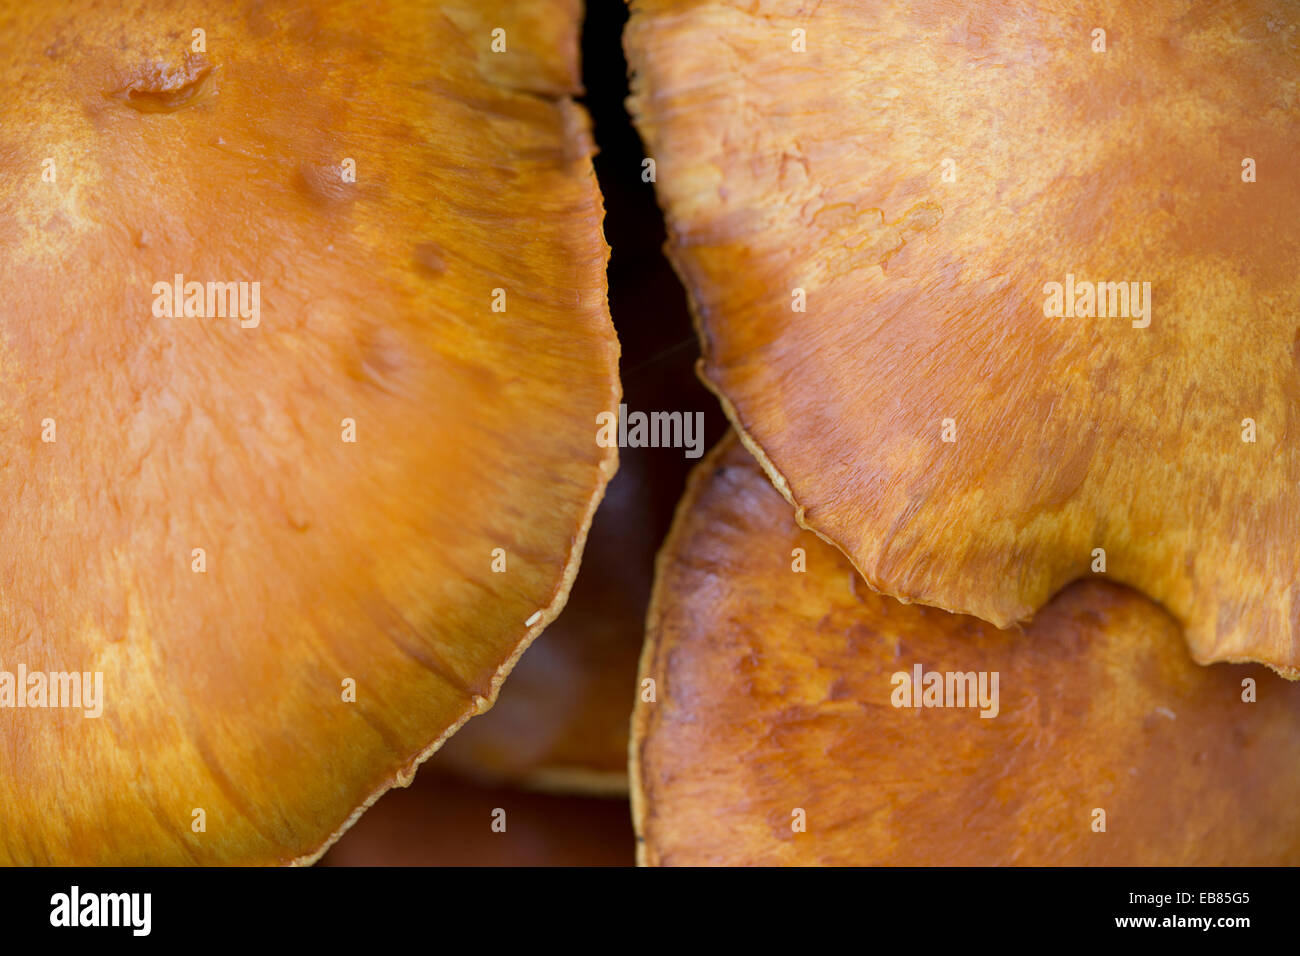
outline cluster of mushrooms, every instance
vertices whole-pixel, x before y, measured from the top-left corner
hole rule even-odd
[[[590,119],[580,104],[580,0],[292,0],[266,5],[1,1],[0,26],[0,430],[0,672],[103,674],[103,712],[0,703],[0,864],[266,864],[315,862],[389,789],[408,785],[422,763],[506,786],[627,797],[643,864],[1239,864],[1300,862],[1300,191],[1300,15],[1283,0],[1216,6],[1051,0],[974,5],[890,0],[633,0],[625,38],[637,130],[666,223],[669,257],[691,299],[705,382],[732,427],[692,471],[663,542],[643,522],[659,462],[686,471],[681,448],[642,449],[628,473],[597,427],[623,400]],[[149,312],[153,283],[179,276],[260,283],[261,321]],[[1134,288],[1131,310],[1049,314],[1047,287]],[[507,841],[509,809],[485,806],[462,826]]]

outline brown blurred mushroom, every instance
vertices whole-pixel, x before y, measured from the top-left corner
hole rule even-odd
[[[1147,599],[1110,583],[1088,582],[1068,587],[1020,634],[925,606],[905,606],[865,588],[843,555],[793,523],[789,508],[739,442],[729,437],[695,472],[659,562],[641,676],[657,681],[657,701],[637,704],[633,729],[633,804],[642,860],[652,864],[1279,864],[1300,862],[1300,688],[1255,665],[1197,666],[1190,660],[1176,623]],[[923,667],[918,695],[933,689],[928,672],[942,675],[941,708],[899,696],[917,666]]]
[[[692,295],[704,352],[702,372],[802,524],[840,547],[877,591],[977,616],[1003,627],[1028,618],[1069,581],[1102,571],[1160,601],[1182,624],[1197,662],[1258,660],[1294,679],[1300,670],[1300,357],[1300,182],[1290,171],[1300,147],[1300,51],[1293,6],[1274,0],[1215,5],[1047,0],[1025,4],[725,2],[720,0],[635,0],[625,42],[634,76],[631,109],[657,167],[657,189],[669,220],[670,251]]]
[[[519,653],[561,609],[617,451],[594,443],[593,416],[618,404],[617,346],[606,307],[602,223],[585,114],[569,97],[577,90],[577,0],[513,3],[384,1],[355,6],[297,0],[269,5],[90,3],[0,5],[0,256],[6,278],[0,300],[0,500],[0,672],[102,674],[102,718],[72,708],[7,705],[0,674],[0,863],[280,863],[313,860],[377,795],[402,782],[462,721],[488,706]],[[243,283],[240,314],[212,310],[215,283]],[[206,301],[184,287],[169,317],[170,283],[206,283]]]
[[[547,794],[486,786],[436,772],[441,755],[424,765],[411,787],[390,791],[320,860],[321,866],[630,866],[634,861],[634,844],[626,802],[597,797]]]
[[[466,725],[434,760],[431,770],[456,773],[489,783],[510,783],[559,792],[626,794],[628,731],[655,553],[662,536],[647,518],[650,505],[645,486],[646,457],[624,453],[621,466],[595,516],[583,562],[564,612],[524,654],[491,711]]]

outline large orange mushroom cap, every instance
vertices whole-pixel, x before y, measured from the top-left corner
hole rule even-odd
[[[1079,581],[1053,600],[1021,634],[933,608],[904,605],[867,589],[842,554],[794,524],[787,505],[738,441],[730,437],[698,466],[660,559],[640,677],[655,680],[656,700],[635,705],[631,761],[634,814],[642,861],[653,864],[1083,864],[1152,865],[1279,864],[1300,862],[1300,688],[1255,665],[1195,665],[1173,620],[1150,600],[1111,583]],[[934,672],[985,675],[983,687],[995,707],[895,707],[898,673],[911,674]]]
[[[617,345],[605,302],[605,244],[585,113],[569,99],[577,89],[577,0],[523,3],[440,2],[90,3],[0,3],[0,263],[0,671],[103,673],[102,717],[71,708],[6,706],[0,674],[0,863],[243,863],[311,860],[381,791],[400,783],[465,719],[489,705],[518,654],[564,605],[593,511],[616,464],[616,450],[596,444],[596,414],[618,406]],[[178,275],[195,282],[261,283],[257,320],[159,313],[158,293]]]
[[[1183,625],[1196,661],[1260,661],[1293,678],[1300,668],[1300,276],[1300,183],[1291,170],[1300,147],[1300,35],[1295,4],[1264,0],[1208,5],[1170,0],[1136,6],[1119,2],[949,3],[636,0],[625,41],[634,75],[631,108],[653,158],[674,260],[691,291],[704,351],[702,373],[803,524],[839,546],[879,592],[978,616],[1003,627],[1026,619],[1104,555],[1107,574],[1160,601]]]

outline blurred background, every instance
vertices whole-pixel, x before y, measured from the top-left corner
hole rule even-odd
[[[636,854],[627,795],[627,738],[655,557],[692,464],[681,448],[621,448],[620,467],[596,515],[576,582],[563,613],[528,649],[504,684],[493,710],[470,721],[420,769],[412,786],[385,794],[321,860],[322,866],[373,865],[633,865]],[[628,14],[624,0],[588,0],[583,40],[584,103],[592,117],[599,153],[593,160],[606,205],[605,235],[612,252],[609,268],[610,308],[622,347],[621,374],[628,411],[704,412],[706,451],[722,436],[727,425],[721,408],[693,374],[699,351],[683,289],[662,251],[665,234],[652,183],[642,181],[643,147],[624,109],[629,85],[620,37]]]

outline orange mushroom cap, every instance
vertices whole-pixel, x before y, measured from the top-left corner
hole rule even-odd
[[[1150,865],[1279,864],[1300,862],[1300,688],[1255,665],[1194,665],[1174,621],[1148,599],[1107,582],[1079,582],[1058,595],[1021,634],[937,609],[904,605],[867,589],[842,554],[796,526],[785,503],[734,436],[716,448],[695,472],[659,561],[640,678],[655,681],[655,701],[636,703],[631,757],[634,816],[643,862],[654,864],[1097,864]],[[921,685],[903,690],[920,666]]]
[[[669,225],[670,252],[691,293],[704,352],[700,370],[802,523],[842,549],[875,590],[1008,625],[1028,619],[1060,589],[1104,560],[1107,575],[1160,601],[1182,624],[1197,662],[1258,660],[1295,679],[1300,670],[1300,280],[1300,183],[1290,170],[1300,149],[1300,51],[1293,6],[1274,0],[1215,5],[1044,0],[1030,3],[851,2],[635,0],[625,43],[634,74],[631,109],[650,152]]]
[[[606,307],[604,239],[585,114],[569,97],[578,90],[576,0],[525,3],[425,2],[229,4],[0,3],[0,263],[0,691],[0,863],[251,863],[313,860],[382,791],[401,783],[461,722],[489,705],[520,651],[561,609],[617,451],[595,442],[595,415],[618,404],[618,348]],[[3,673],[102,674],[101,717],[71,707],[5,706]],[[234,283],[248,310],[213,311],[212,283]],[[189,281],[205,284],[190,310]]]

